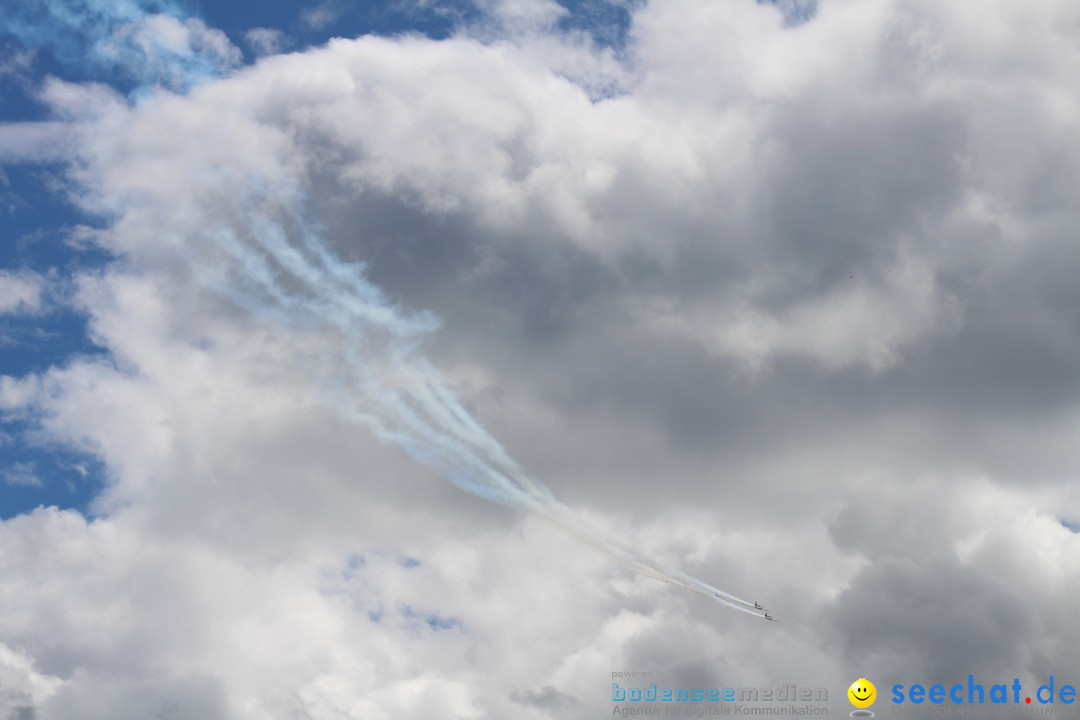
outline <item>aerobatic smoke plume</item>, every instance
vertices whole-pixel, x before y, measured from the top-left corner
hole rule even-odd
[[[496,503],[531,512],[626,568],[710,598],[741,611],[762,616],[754,604],[649,559],[583,523],[571,509],[559,502],[545,485],[529,477],[501,444],[469,413],[421,351],[424,337],[439,324],[429,313],[408,313],[390,303],[382,291],[366,278],[364,265],[342,261],[327,245],[308,216],[301,172],[276,166],[273,176],[240,160],[217,158],[217,165],[204,167],[205,187],[197,192],[203,210],[198,223],[178,222],[171,231],[137,239],[179,263],[199,286],[261,322],[320,340],[337,350],[336,356],[310,369],[322,400],[348,420],[368,428],[383,441],[393,443],[461,489]],[[0,17],[30,47],[49,45],[62,60],[83,52],[107,70],[123,70],[141,84],[133,107],[114,107],[111,114],[88,122],[115,122],[156,102],[183,103],[159,88],[185,92],[229,68],[235,51],[224,37],[195,19],[178,17],[178,7],[165,2],[61,3],[41,0],[20,10],[5,10]],[[122,228],[141,211],[138,193],[119,202],[97,187],[92,156],[75,163],[85,205],[116,214],[115,228]]]
[[[310,332],[332,334],[344,360],[336,365],[335,376],[322,379],[331,390],[324,397],[347,418],[371,428],[380,439],[400,445],[414,459],[430,467],[459,488],[494,502],[533,512],[627,569],[721,601],[737,609],[759,615],[753,604],[680,572],[663,566],[587,526],[543,484],[529,477],[497,440],[474,419],[418,349],[423,334],[434,328],[435,322],[427,315],[408,315],[389,304],[384,295],[365,278],[362,266],[347,264],[336,258],[317,235],[303,230],[302,208],[287,208],[288,198],[264,198],[293,220],[288,226],[268,221],[254,206],[230,225],[205,233],[213,254],[222,253],[218,271],[207,273],[197,257],[187,256],[193,270],[206,283],[252,313]]]

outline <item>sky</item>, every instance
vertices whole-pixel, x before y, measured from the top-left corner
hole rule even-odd
[[[1069,0],[777,0],[447,0],[208,2],[161,0],[29,0],[0,14],[0,720],[598,718],[640,705],[613,698],[612,682],[711,687],[826,688],[831,717],[851,711],[846,688],[861,677],[878,684],[878,714],[936,708],[889,700],[895,686],[965,683],[1080,684],[1080,284],[1080,44],[1080,6]],[[977,706],[974,717],[1033,718],[1044,705]],[[701,588],[762,602],[781,623],[769,623]],[[676,704],[684,716],[726,705]]]

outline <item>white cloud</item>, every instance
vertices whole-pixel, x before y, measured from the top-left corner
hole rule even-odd
[[[23,717],[19,713],[32,712],[56,692],[56,688],[63,682],[58,678],[41,674],[35,667],[33,659],[5,645],[0,644],[0,711],[4,712],[6,717],[15,718]]]
[[[68,123],[48,121],[36,121],[32,122],[20,122],[0,123],[0,161],[7,163],[47,162],[65,160],[71,157],[77,138],[73,128]]]
[[[43,296],[45,292],[45,278],[38,274],[28,271],[14,272],[0,269],[0,313],[17,313],[21,314],[38,312],[42,309],[44,301]]]
[[[43,483],[35,467],[32,463],[13,463],[10,467],[2,471],[0,475],[4,484],[13,487],[31,487],[38,488],[43,487]]]
[[[752,372],[763,372],[774,358],[802,357],[811,359],[834,371],[863,366],[875,372],[887,371],[901,361],[903,349],[932,333],[954,331],[962,322],[955,300],[938,288],[931,269],[902,260],[886,270],[887,277],[870,282],[849,276],[847,287],[837,287],[821,297],[812,298],[776,315],[754,310],[754,287],[737,294],[725,309],[714,304],[699,310],[682,307],[650,307],[648,303],[636,311],[665,332],[672,332],[700,344],[719,357],[736,359]]]
[[[317,4],[303,8],[300,13],[300,21],[311,29],[321,30],[336,22],[348,9],[347,0],[323,0]]]
[[[11,76],[18,77],[22,76],[31,69],[35,56],[35,52],[24,49],[20,49],[4,48],[0,57],[0,78]]]
[[[37,375],[30,375],[20,378],[4,375],[0,377],[0,408],[10,410],[28,406],[35,398],[39,387]]]
[[[499,237],[535,231],[536,224],[616,263],[641,249],[667,263],[677,253],[697,250],[705,233],[716,239],[709,251],[747,265],[739,287],[720,285],[724,297],[681,298],[677,287],[661,287],[659,304],[673,303],[674,322],[695,328],[685,333],[712,351],[756,365],[784,355],[809,358],[827,367],[891,368],[906,349],[957,327],[964,301],[937,279],[970,258],[962,239],[937,241],[932,236],[963,217],[965,206],[949,204],[948,194],[967,171],[972,192],[986,175],[960,156],[982,150],[976,145],[944,157],[928,146],[908,154],[882,147],[890,166],[875,180],[861,181],[852,148],[839,147],[840,160],[829,159],[827,147],[800,146],[799,135],[840,143],[823,124],[832,107],[842,108],[855,134],[883,124],[918,144],[926,133],[951,133],[960,98],[919,87],[892,89],[907,96],[904,106],[875,89],[868,98],[846,88],[879,85],[896,71],[886,56],[860,63],[853,60],[893,20],[876,5],[843,14],[831,11],[798,30],[784,30],[769,8],[749,9],[743,23],[723,23],[724,32],[744,33],[729,43],[666,40],[690,12],[643,11],[635,50],[641,70],[630,95],[596,102],[577,85],[550,73],[552,46],[488,46],[460,39],[437,43],[421,39],[344,41],[244,73],[243,79],[209,88],[201,98],[231,120],[203,115],[202,101],[166,101],[146,114],[180,112],[164,123],[222,127],[219,133],[265,138],[296,163],[336,175],[345,192],[413,194],[425,212],[467,214]],[[705,82],[681,71],[691,53],[708,56],[694,67],[746,67],[746,72]],[[819,280],[823,259],[837,264],[830,284],[775,308],[771,297]],[[607,57],[569,44],[560,50],[608,78]],[[233,162],[266,164],[245,141],[218,150]],[[808,165],[827,175],[848,198],[800,181]],[[920,186],[932,171],[943,185],[936,197]],[[792,267],[785,248],[807,256],[807,267]],[[794,223],[817,223],[810,238],[799,238]],[[992,115],[997,99],[983,98],[978,116]],[[299,133],[304,142],[285,150],[283,137]],[[887,137],[852,138],[867,149]],[[885,261],[859,259],[876,245]],[[930,226],[909,226],[920,213],[928,213]],[[668,81],[705,88],[705,92],[682,91]],[[249,115],[268,116],[270,126],[254,126]],[[802,104],[808,113],[795,119],[788,108]],[[772,43],[779,56],[751,51]],[[341,160],[325,165],[324,146]],[[754,243],[745,234],[765,231],[768,235]],[[845,258],[831,256],[849,246],[856,252]],[[131,182],[155,184],[133,171]],[[302,97],[303,113],[289,108]],[[305,142],[320,148],[308,156]],[[823,43],[838,50],[821,54]]]
[[[503,37],[511,36],[516,40],[524,36],[551,32],[559,20],[569,14],[568,10],[553,0],[490,0],[477,4],[486,9],[485,17],[492,26],[488,31]]]
[[[208,27],[199,19],[193,17],[183,21],[166,14],[153,14],[141,18],[136,22],[122,26],[97,50],[110,56],[135,77],[170,88],[186,89],[194,79],[210,78],[239,65],[242,59],[242,52],[232,45],[225,33],[217,29]]]
[[[289,46],[289,40],[281,31],[270,28],[257,27],[244,31],[244,40],[258,57],[277,54]]]

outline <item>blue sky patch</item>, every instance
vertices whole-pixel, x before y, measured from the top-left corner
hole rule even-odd
[[[817,11],[818,5],[818,0],[756,0],[760,4],[769,4],[777,6],[783,14],[786,24],[790,26],[795,26],[800,25],[809,21],[813,18]]]
[[[92,455],[54,444],[32,441],[33,429],[24,421],[0,421],[0,520],[31,511],[40,506],[55,506],[60,509],[73,509],[88,517],[93,515],[90,506],[105,484],[106,472],[104,464]]]
[[[599,46],[620,49],[626,45],[632,20],[632,12],[645,4],[644,0],[559,0],[559,4],[569,12],[559,23],[560,30],[588,33]]]
[[[435,613],[430,613],[420,612],[406,604],[400,606],[399,611],[404,618],[408,621],[421,621],[431,630],[438,632],[459,629],[463,628],[461,621],[452,617],[439,615]]]

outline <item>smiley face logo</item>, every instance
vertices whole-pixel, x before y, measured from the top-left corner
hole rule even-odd
[[[851,685],[848,690],[848,697],[853,706],[857,708],[868,708],[873,704],[876,698],[876,688],[871,682],[864,678],[860,678]]]

